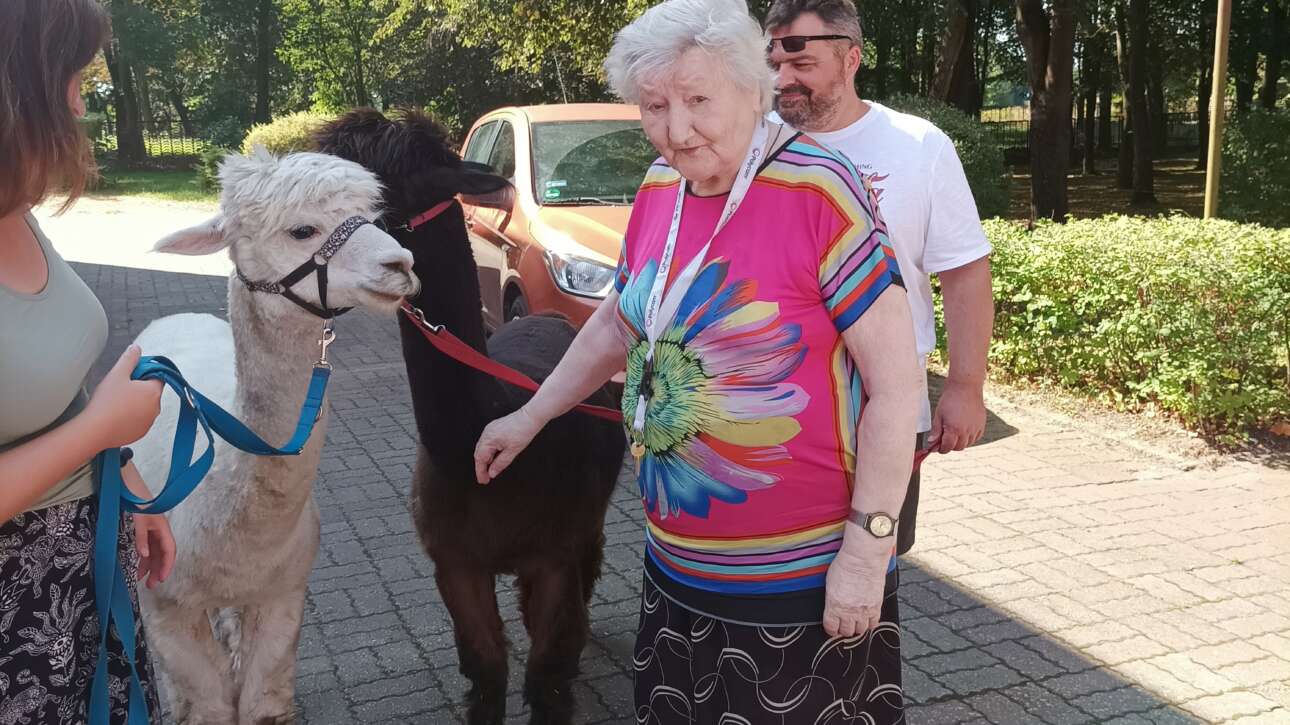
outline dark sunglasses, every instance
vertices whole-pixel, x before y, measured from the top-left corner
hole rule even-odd
[[[805,50],[807,42],[814,40],[850,40],[850,36],[833,34],[835,35],[820,35],[788,36],[780,38],[772,38],[767,47],[767,52],[772,52],[774,48],[775,43],[779,43],[785,52],[794,53],[801,52]]]

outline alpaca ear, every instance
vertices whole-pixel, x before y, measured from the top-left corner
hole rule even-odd
[[[228,243],[220,228],[221,217],[217,216],[199,225],[180,230],[165,237],[156,243],[153,252],[198,256],[211,254],[227,247]]]
[[[462,162],[462,170],[452,172],[454,176],[449,183],[458,193],[473,196],[483,195],[498,191],[510,185],[510,181],[494,173],[489,166],[472,162]]]

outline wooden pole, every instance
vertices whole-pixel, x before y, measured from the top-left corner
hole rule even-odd
[[[1211,117],[1205,194],[1204,219],[1215,218],[1218,210],[1218,201],[1221,176],[1222,143],[1225,115],[1225,97],[1231,12],[1231,0],[1218,0],[1218,7],[1213,74],[1213,83],[1209,113]]]

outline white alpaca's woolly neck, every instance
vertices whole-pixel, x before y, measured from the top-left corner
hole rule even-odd
[[[294,433],[318,351],[318,341],[323,322],[280,297],[248,291],[236,278],[229,279],[229,317],[234,339],[237,389],[234,414],[273,446],[281,446]],[[259,457],[231,449],[232,474],[227,480],[239,482],[229,490],[232,523],[240,531],[268,539],[291,534],[291,528],[280,524],[295,521],[310,499],[327,428],[328,417],[326,404],[311,438],[299,456]],[[280,522],[270,528],[255,525],[258,520]]]

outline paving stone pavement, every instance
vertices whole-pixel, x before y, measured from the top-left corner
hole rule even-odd
[[[1053,415],[994,402],[986,442],[962,454],[932,458],[925,468],[917,547],[903,562],[901,595],[910,724],[960,723],[1290,723],[1290,473],[1245,462],[1194,471],[1102,437]],[[449,619],[433,584],[432,569],[412,531],[406,501],[414,454],[414,428],[394,321],[357,311],[340,320],[328,442],[316,491],[322,513],[322,547],[312,576],[300,646],[298,699],[303,724],[461,723],[465,680],[458,674]],[[626,471],[608,514],[605,573],[595,592],[590,640],[576,687],[581,723],[633,723],[630,663],[640,581],[641,519],[633,482]],[[187,310],[223,314],[226,284],[223,278],[76,264],[107,307],[113,333],[98,372],[154,317]],[[518,692],[527,646],[510,582],[498,584],[508,634],[512,642],[511,722],[524,723],[525,711]]]

